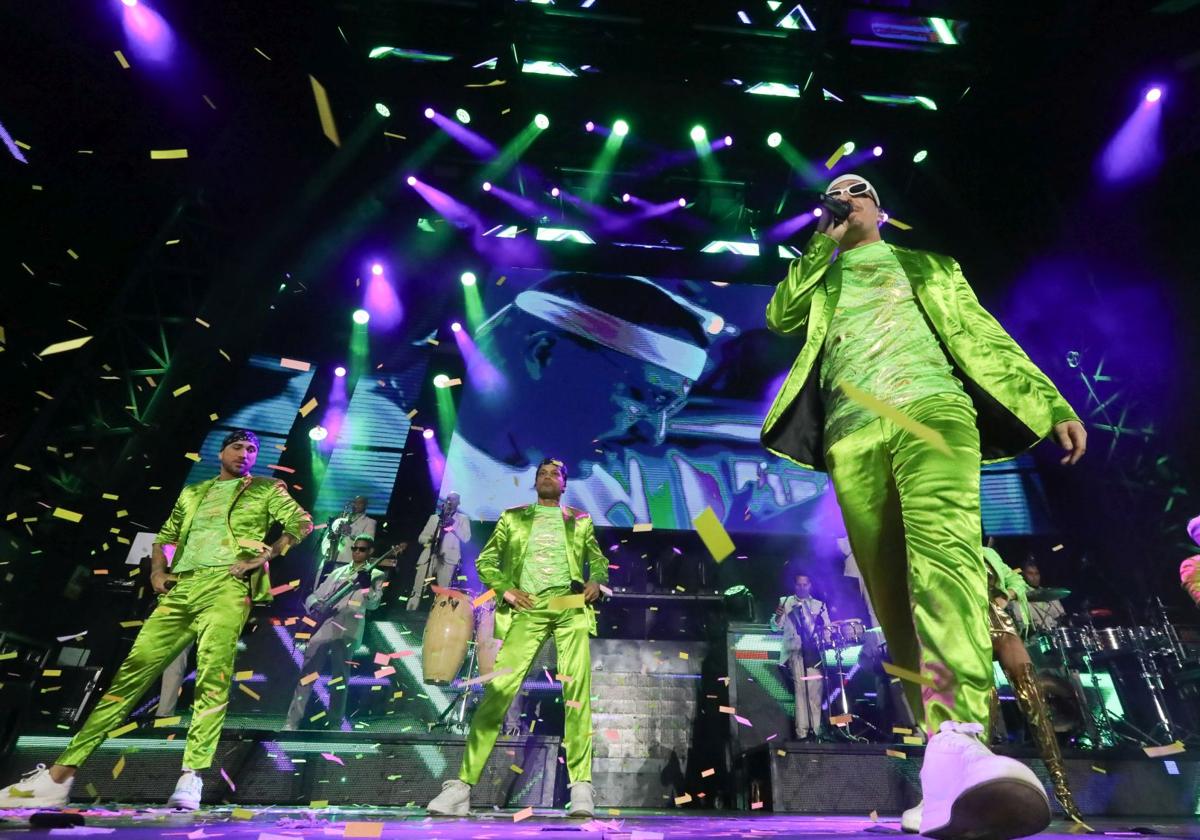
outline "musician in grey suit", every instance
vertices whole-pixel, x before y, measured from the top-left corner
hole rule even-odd
[[[330,676],[328,720],[331,728],[345,728],[345,711],[349,674],[348,661],[362,640],[365,627],[365,613],[377,608],[381,601],[386,572],[367,567],[374,548],[374,537],[368,534],[359,534],[351,543],[351,563],[335,568],[305,601],[306,612],[328,615],[309,639],[300,671],[301,676],[291,702],[283,730],[295,730],[300,723],[316,681],[304,679],[319,669],[324,657],[328,656]]]
[[[439,510],[430,516],[418,539],[423,548],[417,563],[412,593],[407,604],[407,610],[416,611],[431,575],[435,577],[438,585],[444,588],[450,587],[461,560],[461,545],[471,539],[470,519],[459,510],[461,501],[458,492],[449,492]]]
[[[823,681],[821,667],[821,647],[830,626],[830,619],[826,604],[813,596],[813,583],[808,573],[800,572],[794,575],[794,594],[781,597],[770,622],[771,629],[783,633],[783,649],[787,656],[794,683],[795,711],[795,733],[798,740],[821,739],[823,735],[822,716]]]

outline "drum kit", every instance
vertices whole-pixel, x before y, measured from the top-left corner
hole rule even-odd
[[[484,677],[494,672],[500,642],[494,637],[495,603],[493,598],[477,606],[469,593],[455,589],[445,589],[436,587],[434,601],[424,631],[422,646],[423,683],[448,687],[456,684],[466,662],[466,681],[473,676]],[[443,726],[456,731],[465,729],[469,721],[468,709],[473,695],[470,686],[462,686],[461,696],[450,703],[431,727]]]
[[[1174,713],[1188,709],[1180,700],[1181,675],[1197,664],[1188,662],[1186,652],[1161,600],[1153,597],[1149,605],[1147,623],[1128,626],[1111,625],[1112,609],[1092,608],[1058,617],[1056,626],[1036,631],[1026,643],[1055,718],[1057,730],[1075,736],[1077,745],[1099,748],[1125,742],[1142,746],[1171,743],[1190,734],[1188,725]],[[1071,593],[1065,589],[1040,588],[1029,591],[1029,602],[1060,601]],[[1118,702],[1110,704],[1110,694]]]

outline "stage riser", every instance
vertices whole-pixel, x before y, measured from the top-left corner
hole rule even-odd
[[[455,777],[465,748],[462,739],[432,739],[418,742],[378,743],[257,742],[244,740],[221,740],[212,770],[204,772],[204,803],[267,804],[304,804],[325,799],[331,804],[365,804],[385,806],[424,805],[440,791],[443,780]],[[117,739],[104,744],[80,770],[72,791],[73,801],[89,802],[88,784],[93,785],[103,802],[164,803],[178,778],[183,746],[178,740],[169,744],[142,739],[135,745]],[[566,789],[566,773],[558,759],[560,740],[554,737],[522,740],[500,739],[472,796],[473,807],[554,807],[558,785],[560,801]],[[10,780],[39,763],[52,764],[61,746],[30,746],[20,742],[4,767],[3,779]],[[112,770],[124,752],[125,766],[119,777],[113,780]],[[223,768],[237,789],[232,791],[220,774]],[[345,765],[323,758],[323,751],[337,756]]]
[[[740,806],[747,807],[761,796],[765,809],[786,813],[863,814],[874,810],[882,814],[897,813],[915,804],[920,798],[920,754],[903,761],[878,752],[836,752],[785,748],[783,757],[774,749],[760,749],[746,755]],[[1192,817],[1200,788],[1200,761],[1188,761],[1172,755],[1178,775],[1171,774],[1163,760],[1133,759],[1067,758],[1067,773],[1076,803],[1085,815],[1119,817]],[[1058,817],[1064,816],[1054,800],[1051,783],[1041,760],[1020,758],[1043,782]]]

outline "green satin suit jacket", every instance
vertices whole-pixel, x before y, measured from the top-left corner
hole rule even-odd
[[[277,479],[246,476],[240,479],[241,487],[235,495],[226,515],[227,524],[235,541],[239,546],[239,557],[252,557],[260,553],[261,549],[252,544],[262,542],[274,522],[280,523],[287,534],[300,541],[313,530],[312,517],[290,495],[284,482]],[[181,492],[168,519],[156,537],[155,543],[176,545],[176,552],[173,563],[178,563],[187,549],[187,539],[194,516],[208,491],[218,479],[214,478],[185,487]],[[250,591],[253,602],[268,602],[272,599],[268,563],[250,575]]]
[[[1048,378],[978,301],[954,258],[892,246],[894,252],[910,282],[919,305],[977,411],[983,463],[1013,458],[1049,435],[1056,423],[1079,418]],[[819,384],[820,358],[840,294],[839,271],[827,276],[837,242],[819,232],[808,243],[802,257],[792,262],[786,278],[777,287],[766,309],[767,326],[781,335],[806,334],[805,342],[768,413],[761,432],[762,443],[769,451],[807,468],[825,471],[823,438],[825,419]]]
[[[534,519],[534,504],[505,509],[476,561],[476,566],[481,582],[495,592],[497,607],[495,622],[495,637],[502,640],[511,622],[512,608],[504,598],[505,592],[518,587]],[[598,544],[592,519],[587,512],[564,505],[561,509],[564,521],[571,580],[581,584],[589,580],[605,585],[608,581],[608,563]],[[595,635],[595,615],[593,607],[588,605],[592,634]]]

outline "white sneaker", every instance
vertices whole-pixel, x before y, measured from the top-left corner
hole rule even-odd
[[[470,809],[470,798],[471,786],[458,779],[451,779],[444,782],[442,786],[442,792],[431,801],[427,807],[427,811],[430,815],[441,816],[468,816]]]
[[[44,764],[38,764],[36,768],[23,775],[21,780],[0,790],[0,808],[60,808],[67,806],[73,778],[69,778],[61,783],[55,782]]]
[[[1048,797],[1033,771],[1016,760],[993,754],[981,741],[983,725],[947,721],[942,724],[927,746],[920,775],[924,799],[919,833],[941,840],[985,837],[989,840],[1009,840],[1038,833],[1049,825],[1051,817]]]
[[[923,800],[916,805],[904,811],[901,816],[901,827],[903,832],[916,834],[920,832],[920,828],[923,809]]]
[[[183,810],[197,810],[200,806],[201,802],[203,782],[198,772],[192,771],[185,771],[181,775],[173,792],[167,802],[167,807]]]
[[[592,783],[584,781],[573,783],[569,786],[571,800],[568,806],[568,817],[594,817],[594,792]]]

